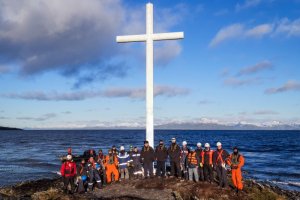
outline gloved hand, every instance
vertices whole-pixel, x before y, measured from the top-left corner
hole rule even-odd
[[[200,162],[200,167],[203,168],[203,164],[201,163]]]
[[[226,168],[225,163],[222,163],[222,166],[225,170]]]
[[[216,166],[215,165],[211,165],[214,171],[216,171]]]
[[[231,169],[237,169],[239,167],[236,165],[231,165]]]

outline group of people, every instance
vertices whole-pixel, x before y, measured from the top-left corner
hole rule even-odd
[[[175,138],[171,138],[171,145],[167,148],[161,139],[155,149],[150,146],[148,141],[144,141],[144,145],[141,150],[137,147],[130,146],[128,153],[122,145],[119,150],[114,146],[109,150],[106,156],[100,148],[97,155],[94,150],[85,151],[82,159],[77,166],[72,155],[72,151],[69,147],[66,158],[61,167],[61,174],[63,178],[65,192],[69,192],[68,189],[69,183],[71,186],[71,193],[75,192],[75,188],[80,193],[93,190],[95,188],[101,188],[107,184],[132,178],[151,178],[155,177],[162,178],[169,178],[176,177],[182,181],[186,180],[193,181],[205,181],[210,183],[214,183],[214,171],[216,171],[216,176],[219,186],[224,188],[228,186],[227,177],[227,171],[231,171],[232,177],[232,182],[237,192],[243,189],[242,176],[241,168],[244,166],[244,158],[239,152],[237,147],[233,147],[233,151],[230,155],[226,150],[222,148],[222,144],[218,141],[216,150],[212,150],[209,143],[206,142],[203,149],[201,143],[197,143],[196,148],[189,147],[186,141],[182,141],[182,146],[178,145]],[[170,165],[170,174],[166,174],[166,163],[169,159]],[[154,164],[156,160],[156,171],[154,177]]]

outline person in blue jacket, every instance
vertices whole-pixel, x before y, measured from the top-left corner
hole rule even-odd
[[[117,157],[118,157],[119,164],[119,168],[120,178],[123,179],[129,179],[129,172],[128,168],[130,160],[130,156],[125,150],[124,146],[121,146],[120,149],[120,151]]]

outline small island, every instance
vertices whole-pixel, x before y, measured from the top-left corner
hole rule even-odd
[[[24,130],[22,129],[16,128],[6,127],[0,126],[0,131],[3,130]]]

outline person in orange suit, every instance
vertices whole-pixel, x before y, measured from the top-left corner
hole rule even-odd
[[[231,168],[232,177],[232,181],[235,187],[237,193],[243,189],[242,177],[242,173],[241,169],[244,165],[244,158],[239,152],[237,147],[234,147],[233,152],[229,157],[227,161],[228,164]]]
[[[111,183],[112,179],[112,173],[114,176],[114,180],[117,181],[119,180],[118,163],[118,159],[116,155],[114,155],[112,150],[111,149],[108,151],[108,155],[105,156],[105,160],[104,164],[106,171],[107,184]]]

